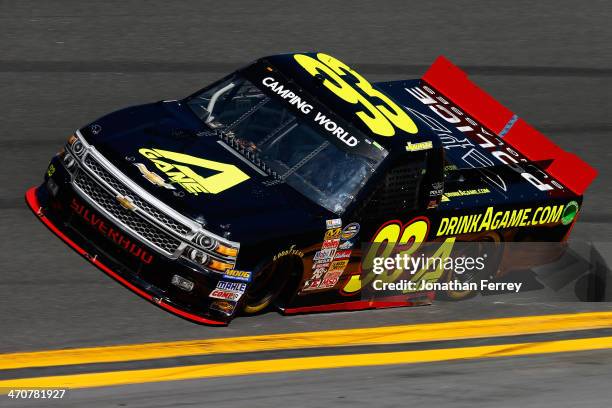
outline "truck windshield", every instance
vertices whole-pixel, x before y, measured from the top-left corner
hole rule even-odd
[[[267,96],[264,92],[242,77],[234,75],[210,88],[188,98],[187,102],[192,111],[210,128],[223,136],[236,151],[255,164],[270,170],[278,177],[273,183],[286,183],[314,202],[339,215],[343,213],[359,191],[365,184],[387,154],[383,147],[375,143],[367,148],[373,149],[370,155],[362,149],[358,152],[350,151],[331,137],[295,115],[277,98]]]

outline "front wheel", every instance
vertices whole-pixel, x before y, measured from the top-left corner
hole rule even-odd
[[[254,279],[253,283],[245,295],[245,302],[242,310],[244,314],[253,315],[265,311],[278,297],[288,285],[301,263],[301,259],[289,256],[285,256],[269,263]]]

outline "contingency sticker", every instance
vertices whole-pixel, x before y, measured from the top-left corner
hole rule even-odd
[[[251,281],[252,273],[249,271],[238,270],[232,269],[228,269],[223,276],[223,278],[245,282],[249,282]]]
[[[341,227],[342,223],[342,220],[340,219],[332,219],[330,220],[326,220],[326,225],[327,229],[337,228]]]
[[[360,229],[359,223],[352,223],[343,228],[337,223],[331,223],[328,219],[327,226],[328,228],[325,235],[321,250],[316,253],[313,259],[313,272],[310,277],[304,284],[302,290],[307,291],[332,288],[336,285],[347,266],[352,252],[353,243],[352,239],[356,237]]]
[[[236,304],[237,303],[223,300],[216,300],[218,301],[213,301],[210,305],[211,309],[219,311],[229,316],[230,315],[232,314],[236,306]]]
[[[223,281],[219,281],[216,287],[209,295],[209,297],[219,299],[233,301],[238,301],[246,290],[246,284],[244,283],[233,282]]]

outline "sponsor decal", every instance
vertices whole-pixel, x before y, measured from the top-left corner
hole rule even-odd
[[[231,315],[235,309],[236,303],[222,300],[218,300],[220,301],[215,301],[211,302],[210,307],[211,309],[219,311],[228,315]]]
[[[328,249],[323,249],[315,253],[314,257],[313,258],[314,261],[331,260],[332,259],[335,252],[335,248],[332,248]]]
[[[233,291],[242,294],[246,291],[247,285],[244,283],[226,281],[220,280],[217,284],[216,288],[219,289]]]
[[[328,240],[324,241],[322,245],[322,249],[326,249],[335,248],[339,246],[340,239],[331,239],[333,240]]]
[[[350,240],[359,232],[359,224],[353,223],[346,226],[344,230],[341,227],[341,219],[336,220],[327,220],[327,229],[321,249],[313,255],[312,275],[304,284],[301,290],[306,291],[318,289],[325,289],[333,287],[338,281],[340,276],[348,264],[353,244]],[[338,250],[341,241],[345,236],[347,241],[343,243],[344,249]]]
[[[238,301],[242,295],[241,293],[236,292],[227,290],[219,289],[214,289],[214,290],[210,292],[209,297],[212,298],[233,301]]]
[[[352,249],[354,245],[354,242],[349,240],[350,241],[346,241],[339,245],[338,248],[339,249],[341,250]]]
[[[454,164],[449,164],[444,166],[444,172],[447,172],[454,171],[458,170],[458,167]]]
[[[289,86],[282,84],[273,77],[264,77],[261,82],[264,86],[285,100],[291,105],[292,105],[302,113],[305,114],[310,114],[314,108],[313,106],[306,101],[300,96],[291,90]]]
[[[134,163],[134,166],[138,168],[144,178],[152,184],[161,187],[172,190],[175,190],[175,188],[172,184],[165,182],[164,178],[153,172],[147,169],[146,165],[139,163]]]
[[[334,287],[338,282],[344,270],[340,270],[338,271],[328,271],[323,277],[315,276],[312,277],[304,283],[302,290],[305,291],[321,289],[329,289]]]
[[[305,115],[314,115],[314,122],[320,126],[321,128],[337,138],[349,147],[354,147],[358,145],[360,141],[346,130],[340,126],[333,120],[321,112],[314,114],[311,113],[314,109],[313,105],[308,103],[300,96],[294,92],[287,86],[282,84],[271,75],[262,79],[262,85],[281,97],[296,108],[300,112]]]
[[[294,248],[297,245],[293,245],[288,249],[280,252],[273,257],[273,261],[275,261],[280,258],[286,256],[291,256],[289,255],[297,256],[301,258],[304,256],[303,252]]]
[[[340,260],[349,259],[352,252],[351,250],[337,250],[334,256],[335,261],[336,260]]]
[[[325,276],[322,281],[319,285],[318,289],[327,289],[332,288],[338,283],[340,276],[341,276],[343,271],[337,271],[333,272],[328,272]]]
[[[337,279],[342,275],[343,271],[330,271],[325,275],[324,279]]]
[[[327,270],[326,268],[318,268],[314,270],[312,274],[311,279],[317,279],[322,278],[325,274]]]
[[[445,192],[443,197],[443,201],[449,201],[450,198],[466,196],[486,194],[490,193],[490,189],[486,188],[480,188],[478,189],[461,190],[450,192]]]
[[[443,182],[436,182],[431,184],[431,189],[428,196],[433,197],[442,195],[443,191],[443,186],[444,186]]]
[[[201,193],[218,194],[243,182],[251,178],[235,165],[217,162],[185,154],[158,149],[144,148],[140,148],[139,153],[148,159],[161,171],[168,176],[171,183],[181,186],[185,191],[194,195],[198,195]],[[207,177],[200,176],[191,166],[212,170],[217,173]]]
[[[95,213],[73,198],[70,205],[71,210],[94,229],[128,253],[138,259],[145,264],[151,264],[153,260],[153,256],[137,242],[132,240],[119,230],[110,225],[100,216]]]
[[[358,234],[360,229],[360,225],[357,223],[351,223],[344,227],[344,228],[341,233],[341,238],[344,242],[353,238]]]
[[[579,209],[579,204],[575,201],[571,201],[566,205],[561,217],[561,221],[563,225],[569,225],[575,218],[577,214]]]
[[[326,270],[329,268],[330,262],[328,261],[324,261],[326,262],[315,262],[312,267],[313,270],[316,269],[322,268]]]
[[[320,285],[319,285],[318,289],[328,289],[332,288],[336,285],[339,280],[338,276],[334,278],[330,277],[328,278],[324,278]]]
[[[507,144],[499,137],[471,118],[457,106],[428,86],[424,85],[419,87],[405,88],[408,93],[428,108],[438,119],[428,116],[409,108],[407,110],[417,116],[435,132],[447,154],[457,151],[462,161],[471,168],[489,168],[498,165],[506,165],[540,191],[547,191],[555,189],[563,190],[563,186],[544,173],[530,162],[527,158]],[[508,191],[508,185],[502,177],[489,169],[484,176],[484,180],[504,191]],[[449,129],[444,125],[449,125],[454,131]]]
[[[348,260],[339,260],[337,261],[333,261],[330,266],[328,272],[340,272],[344,271],[344,270],[348,264]]]
[[[405,146],[406,151],[413,152],[420,151],[429,150],[433,148],[433,144],[432,141],[427,141],[425,142],[414,143],[408,142],[406,146],[406,148]]]
[[[216,287],[209,295],[209,297],[219,299],[234,301],[234,302],[239,300],[246,290],[246,284],[244,283],[233,282],[223,281],[219,281]]]
[[[340,228],[334,228],[326,231],[324,236],[324,240],[328,240],[337,239],[339,238],[342,232],[342,229]]]
[[[457,235],[514,227],[523,227],[562,223],[566,216],[567,225],[573,221],[578,210],[578,204],[570,202],[566,205],[546,205],[535,207],[497,210],[493,207],[489,207],[477,213],[451,217],[444,217],[440,220],[435,236],[446,236],[441,244],[433,243],[427,257],[434,259],[440,258],[445,262],[438,262],[431,265],[415,267],[410,282],[419,282],[423,285],[438,282],[442,277],[448,261],[452,261],[451,255]],[[416,260],[420,249],[427,240],[430,233],[430,221],[425,217],[417,217],[405,224],[398,221],[391,221],[383,224],[370,240],[370,244],[363,256],[362,274],[351,276],[341,289],[343,293],[351,294],[357,292],[373,281],[375,276],[382,284],[399,281],[406,271],[406,267],[398,268],[394,267],[379,275],[372,273],[375,257],[388,257],[393,254],[394,259],[398,257],[409,257]],[[338,270],[342,267],[334,261],[328,271]]]
[[[493,207],[488,207],[484,212],[467,215],[448,217],[443,217],[440,222],[436,236],[443,236],[464,234],[515,227],[521,227],[542,225],[559,222],[564,211],[564,205],[556,205],[554,206],[542,206],[534,208],[524,208],[498,211]]]
[[[246,271],[233,269],[229,269],[224,272],[223,278],[224,278],[246,282],[250,282],[252,277],[252,272],[250,271]]]
[[[337,228],[341,227],[342,223],[342,220],[340,219],[332,219],[330,220],[326,220],[326,228],[328,229]]]
[[[306,281],[302,289],[304,291],[306,291],[318,289],[319,286],[322,281],[321,277],[317,279],[311,279]]]

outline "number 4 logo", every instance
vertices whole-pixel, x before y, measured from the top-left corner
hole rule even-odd
[[[195,195],[199,193],[206,193],[217,194],[235,186],[248,179],[250,177],[236,166],[204,159],[185,154],[157,149],[142,148],[138,152],[153,162],[157,168],[166,174],[169,178],[171,183],[177,183],[187,191]],[[195,166],[219,172],[211,176],[205,177],[198,174],[187,165]]]

